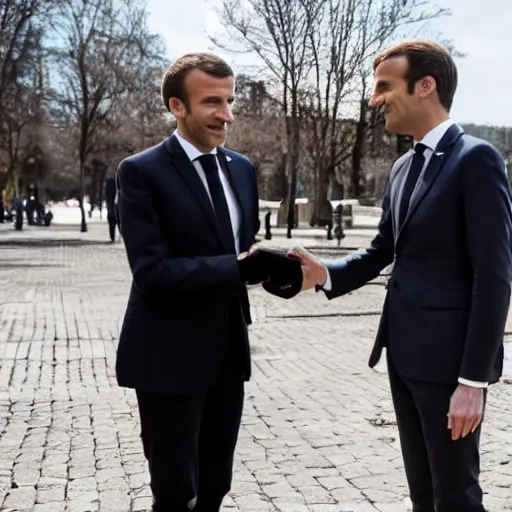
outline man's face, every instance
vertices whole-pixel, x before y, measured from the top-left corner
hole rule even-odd
[[[181,134],[203,152],[209,152],[214,148],[225,143],[227,132],[227,125],[233,121],[231,107],[234,100],[234,77],[218,78],[210,75],[198,69],[194,69],[185,78],[184,87],[188,102],[188,106],[176,98],[171,98],[170,103],[171,111],[176,118]]]
[[[406,78],[408,69],[408,62],[406,57],[401,56],[399,57],[391,58],[380,63],[375,71],[374,80],[374,90],[368,105],[372,107],[379,107],[384,114],[386,130],[395,134],[410,135],[416,123],[417,117],[420,113],[420,108],[421,104],[415,87],[413,94],[408,93],[408,82]]]

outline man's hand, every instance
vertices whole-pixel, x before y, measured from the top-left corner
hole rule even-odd
[[[452,396],[450,402],[450,406],[448,414],[448,427],[451,431],[452,440],[456,440],[465,437],[476,429],[482,420],[483,415],[484,397],[484,389],[459,384]]]
[[[268,277],[269,273],[268,264],[265,266],[264,256],[261,251],[256,248],[254,251],[252,248],[248,251],[240,253],[237,257],[239,270],[241,278],[244,283],[252,285],[261,283],[263,281]]]
[[[321,262],[305,249],[301,247],[297,247],[287,252],[289,256],[300,261],[303,274],[302,292],[313,288],[317,285],[322,285],[326,282],[327,276],[327,269]]]
[[[248,251],[248,254],[251,254],[257,250],[261,248],[264,248],[260,242],[257,242],[253,244]]]
[[[253,253],[262,247],[261,243],[257,242],[250,247],[248,251],[243,252],[239,253],[237,257],[239,261],[245,258]]]
[[[282,287],[290,284],[295,293],[299,293],[302,282],[302,273],[299,262],[292,258],[287,256],[285,252],[273,249],[252,246],[249,251],[238,255],[238,266],[241,278],[243,282],[250,285],[263,283],[272,280],[274,284]]]

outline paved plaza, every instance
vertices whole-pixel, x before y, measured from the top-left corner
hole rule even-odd
[[[107,224],[96,222],[85,235],[75,226],[28,229],[18,234],[9,226],[0,226],[0,510],[7,512],[147,512],[151,504],[148,474],[139,435],[139,421],[134,392],[116,386],[115,361],[118,334],[131,281],[123,245],[107,243]],[[359,290],[329,303],[322,294],[308,292],[288,302],[274,297],[255,287],[250,291],[255,323],[251,327],[254,378],[246,385],[246,404],[237,451],[234,484],[222,510],[226,512],[405,512],[408,508],[406,485],[385,368],[369,369],[366,363],[374,338],[384,294],[383,277]],[[512,374],[491,389],[482,439],[482,480],[490,512],[512,511]],[[288,240],[279,238],[271,242],[275,247],[306,242],[329,257],[335,244],[313,239]],[[342,243],[342,247],[363,247],[371,237],[363,232],[352,232]],[[512,320],[506,330],[512,334]]]

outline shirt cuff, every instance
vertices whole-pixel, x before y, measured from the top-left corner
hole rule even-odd
[[[474,381],[462,378],[459,377],[458,381],[459,383],[470,387],[481,388],[487,388],[488,386],[488,382],[482,382]]]
[[[319,287],[321,289],[327,291],[331,291],[332,289],[332,283],[330,273],[328,268],[326,268],[326,280],[324,284]]]

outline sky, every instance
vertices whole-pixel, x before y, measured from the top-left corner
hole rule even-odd
[[[459,76],[459,84],[450,116],[458,122],[504,126],[512,126],[512,31],[509,24],[512,19],[512,0],[436,0],[436,4],[451,10],[452,15],[432,22],[430,26],[432,33],[442,32],[443,36],[452,40],[457,49],[465,53],[466,57],[456,60]],[[185,53],[195,51],[214,51],[225,58],[233,65],[235,72],[241,71],[244,64],[257,63],[256,59],[246,55],[236,57],[218,50],[209,40],[208,35],[221,33],[223,29],[216,19],[214,8],[221,0],[147,0],[149,15],[148,23],[151,31],[162,34],[167,46],[167,56],[170,61]]]

